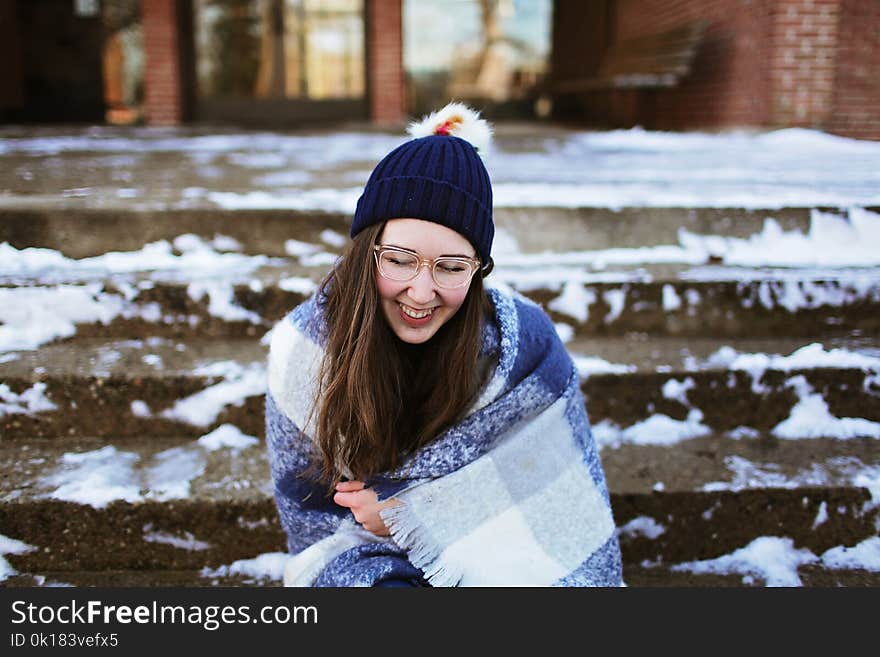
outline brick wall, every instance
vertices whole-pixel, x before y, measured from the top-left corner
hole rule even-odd
[[[842,0],[838,33],[838,49],[834,74],[834,86],[832,94],[832,111],[827,125],[829,131],[851,137],[880,140],[880,3],[876,0]]]
[[[656,129],[708,128],[765,124],[769,117],[769,91],[771,80],[767,61],[772,49],[771,36],[771,0],[619,0],[617,5],[616,36],[622,39],[669,29],[686,22],[707,18],[709,22],[689,76],[676,88],[645,92],[639,92],[642,109],[640,119]]]
[[[370,118],[374,123],[382,125],[395,125],[404,121],[406,114],[405,83],[402,50],[403,46],[402,31],[402,0],[365,0],[367,34],[367,86],[369,99]]]
[[[143,0],[141,4],[144,55],[145,59],[144,76],[144,111],[147,124],[155,125],[175,125],[181,123],[184,117],[184,106],[181,79],[182,71],[180,53],[180,38],[177,17],[177,8],[175,0]]]
[[[769,62],[771,73],[771,125],[821,128],[830,120],[832,106],[832,93],[838,41],[838,25],[840,0],[776,0],[773,10],[771,39],[772,49]]]
[[[632,115],[645,126],[657,129],[690,129],[747,126],[804,126],[856,137],[880,140],[880,32],[880,0],[617,0],[614,33],[620,39],[656,32],[697,18],[711,21],[690,74],[676,89],[634,92],[614,92],[611,96],[628,97],[632,107],[621,110],[618,117],[627,122]]]

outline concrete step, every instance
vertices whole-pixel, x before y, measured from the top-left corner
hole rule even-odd
[[[242,575],[222,576],[204,574],[202,570],[184,570],[132,569],[126,570],[83,571],[76,570],[46,571],[14,575],[3,581],[2,586],[9,587],[74,586],[79,587],[147,587],[151,588],[174,587],[281,587],[281,581],[273,578]],[[624,563],[624,580],[629,588],[653,587],[740,587],[765,585],[767,581],[755,576],[749,577],[738,574],[718,574],[677,571],[668,566],[643,567],[638,564]],[[807,564],[796,569],[802,587],[880,587],[880,574],[862,569],[831,569]]]
[[[198,340],[186,342],[156,338],[107,342],[102,339],[77,338],[73,341],[47,346],[35,351],[15,352],[16,358],[0,364],[4,406],[0,406],[0,430],[5,440],[40,438],[171,436],[198,437],[223,423],[232,423],[251,435],[262,436],[267,348],[257,340]]]
[[[281,580],[265,577],[242,575],[219,575],[198,569],[163,570],[159,569],[137,569],[118,570],[108,569],[94,571],[72,570],[53,571],[49,570],[42,570],[38,573],[20,573],[3,580],[2,585],[6,587],[33,587],[56,586],[95,587],[179,588],[222,587],[282,587]]]
[[[3,479],[0,483],[0,500],[22,502],[57,500],[102,508],[115,499],[136,504],[178,500],[203,504],[261,504],[271,497],[272,492],[266,450],[261,440],[244,435],[227,427],[198,440],[182,437],[142,437],[132,440],[92,437],[66,441],[39,440],[4,442],[0,449],[0,462]]]
[[[20,378],[51,376],[89,378],[127,377],[132,379],[143,378],[174,378],[179,377],[210,378],[207,373],[220,367],[217,363],[233,363],[234,367],[225,374],[265,363],[268,353],[268,347],[264,340],[243,338],[229,340],[200,338],[185,340],[156,337],[117,340],[92,337],[76,337],[46,345],[37,350],[9,352],[7,361],[0,364],[0,380]]]
[[[234,433],[219,432],[211,438],[195,441],[183,438],[143,438],[135,441],[92,438],[73,441],[4,442],[0,448],[0,534],[32,545],[36,549],[6,556],[19,572],[216,569],[237,561],[284,550],[284,537],[277,522],[265,450],[256,440],[247,445]],[[779,441],[765,435],[745,440],[714,435],[669,445],[638,445],[604,446],[601,451],[626,563],[646,568],[716,558],[733,552],[764,536],[785,538],[818,556],[838,546],[852,547],[877,535],[880,525],[880,441],[873,439]]]
[[[72,524],[87,515],[69,506],[20,509],[21,520],[10,524],[4,514],[6,504],[0,504],[0,517],[5,536],[36,535],[22,529],[25,523],[41,523],[64,533],[31,552],[4,557],[20,575],[4,582],[5,586],[65,584],[80,586],[217,586],[280,585],[279,575],[257,574],[235,567],[236,562],[256,563],[261,559],[277,559],[284,550],[283,536],[240,531],[229,509],[198,508],[213,519],[221,518],[209,535],[219,541],[234,541],[220,551],[211,547],[197,550],[184,546],[196,544],[191,531],[173,523],[173,505],[165,503],[169,513],[158,521],[171,530],[155,531],[149,521],[141,527],[118,521],[119,514],[133,515],[137,523],[147,516],[162,516],[162,512],[118,504],[111,518],[101,518],[99,530],[90,522],[86,528],[75,528]],[[760,576],[748,581],[737,575],[683,571],[681,565],[721,558],[767,536],[792,541],[792,545],[820,556],[845,544],[836,542],[846,534],[849,549],[876,535],[876,529],[810,535],[808,523],[798,532],[795,520],[780,521],[778,511],[762,526],[742,526],[744,513],[768,513],[787,505],[795,510],[801,500],[806,508],[829,503],[827,497],[839,501],[841,493],[787,499],[768,491],[762,501],[745,495],[731,501],[733,512],[715,522],[679,522],[675,530],[667,526],[661,538],[621,536],[625,580],[631,586],[761,585]],[[798,569],[804,586],[878,586],[880,574],[858,567],[834,569],[812,562]],[[734,536],[725,531],[728,520],[739,526]],[[623,505],[616,495],[611,498],[616,510]],[[69,523],[59,522],[63,513],[72,514]],[[646,515],[639,515],[639,526],[645,526]],[[801,534],[801,539],[791,539],[793,533]]]
[[[670,279],[618,282],[567,282],[556,287],[512,281],[514,287],[546,309],[555,322],[568,325],[576,336],[618,335],[633,331],[662,335],[738,337],[833,335],[858,331],[868,334],[880,333],[880,276],[870,275],[830,277],[826,274],[813,279],[804,273],[799,280],[783,275],[773,278],[745,280],[723,279],[689,281]],[[31,285],[19,280],[0,284],[0,297],[6,305],[4,345],[34,346],[74,334],[84,337],[120,338],[145,337],[225,337],[260,336],[311,292],[319,278],[296,267],[282,267],[249,280],[214,278],[177,281],[134,280],[123,278],[77,284],[60,283]],[[13,313],[15,306],[28,306],[29,312]],[[27,332],[39,318],[40,330]],[[503,272],[495,281],[504,284]]]
[[[53,499],[101,506],[116,498],[136,503],[184,498],[212,503],[259,503],[272,493],[266,450],[258,437],[244,435],[228,424],[199,438],[150,436],[128,439],[99,437],[59,440],[6,441],[0,446],[1,500],[26,501]],[[611,491],[623,495],[702,493],[708,495],[752,489],[849,488],[866,486],[880,475],[880,440],[865,437],[844,439],[818,438],[784,439],[762,433],[744,439],[717,434],[663,443],[598,444]]]
[[[857,316],[857,308],[870,314],[880,302],[880,286],[872,281],[874,274],[859,273],[855,279],[846,274],[824,272],[815,277],[810,272],[771,271],[728,272],[720,268],[706,273],[707,278],[702,280],[684,280],[674,277],[643,281],[617,282],[566,282],[557,289],[530,286],[513,278],[512,283],[525,294],[544,307],[555,321],[571,325],[577,336],[618,334],[628,332],[675,335],[748,337],[757,336],[800,336],[835,331],[853,331],[876,332],[878,327],[873,319]]]
[[[154,437],[124,442],[92,438],[63,443],[35,440],[16,446],[5,441],[1,448],[0,534],[20,540],[38,549],[7,557],[19,572],[67,571],[168,570],[214,568],[256,555],[285,550],[285,540],[277,520],[265,448],[259,440],[222,432],[213,435],[224,438],[226,442]]]
[[[376,161],[407,138],[400,129],[388,134],[359,125],[335,126],[320,131],[270,132],[228,130],[214,126],[176,128],[171,130],[99,128],[39,128],[14,126],[1,129],[0,204],[15,208],[30,203],[71,208],[179,207],[233,203],[268,206],[351,208]],[[607,133],[578,131],[554,125],[511,125],[501,121],[494,124],[494,146],[485,153],[495,192],[496,205],[530,204],[546,199],[555,204],[600,203],[615,207],[630,204],[734,205],[753,204],[765,198],[768,204],[811,205],[876,204],[877,150],[856,142],[831,143],[817,133],[800,142],[780,134],[709,135],[705,134],[674,135],[636,131]]]
[[[236,239],[244,253],[284,257],[286,240],[319,243],[322,231],[329,230],[347,236],[351,221],[350,213],[315,210],[277,209],[225,209],[207,204],[197,207],[133,207],[129,204],[103,209],[72,206],[63,200],[30,196],[20,199],[12,206],[0,196],[0,242],[8,242],[16,248],[37,247],[57,250],[70,258],[85,258],[113,251],[136,251],[149,243],[161,240],[172,241],[181,234],[195,234],[210,242],[219,234]],[[785,207],[769,209],[697,207],[625,207],[617,209],[598,207],[497,207],[493,212],[502,252],[497,259],[502,264],[510,244],[515,244],[517,253],[567,252],[646,247],[678,244],[681,230],[700,235],[726,236],[744,239],[761,231],[767,218],[773,218],[782,230],[808,232],[814,210],[846,217],[846,212],[836,208]]]
[[[726,340],[658,338],[635,335],[619,338],[577,339],[567,345],[582,373],[582,389],[598,440],[616,442],[632,440],[655,429],[662,434],[694,436],[713,431],[744,435],[762,431],[798,435],[797,422],[812,421],[811,435],[875,436],[880,422],[880,343],[874,338],[856,335],[820,343],[790,339],[758,340]],[[171,436],[198,437],[224,423],[234,424],[247,434],[262,437],[267,347],[258,340],[172,340],[157,338],[118,341],[78,338],[32,351],[12,352],[0,366],[0,429],[6,441],[40,438]]]
[[[834,355],[845,351],[853,361],[840,360],[841,366],[855,367],[858,362],[880,366],[880,336],[854,333],[812,337],[744,337],[668,336],[633,333],[623,335],[574,337],[565,342],[566,348],[581,366],[583,378],[608,372],[671,373],[675,374],[736,369],[747,369],[749,354],[754,361],[762,353],[766,366],[826,361],[833,368]],[[259,338],[223,340],[197,337],[185,340],[156,337],[119,340],[79,336],[45,345],[37,350],[10,351],[0,364],[0,378],[38,378],[48,373],[64,376],[91,377],[127,376],[134,377],[192,375],[215,363],[233,361],[243,368],[264,362],[268,354],[268,333]],[[592,370],[587,358],[600,358],[607,362],[606,370],[600,362]]]
[[[225,565],[264,554],[283,552],[286,546],[273,501],[268,499],[261,503],[229,503],[185,500],[136,504],[116,502],[103,509],[67,502],[0,502],[0,534],[21,541],[37,549],[19,554],[8,554],[4,557],[18,573],[39,574],[56,571],[137,571],[218,569]]]
[[[799,343],[793,339],[732,341],[630,338],[573,341],[568,348],[581,368],[583,389],[592,423],[612,437],[660,415],[668,422],[667,431],[697,434],[706,431],[769,431],[790,417],[799,404],[824,405],[826,421],[834,426],[835,418],[860,418],[869,423],[880,423],[880,381],[877,363],[878,341],[860,336],[830,341],[825,345]],[[197,437],[223,423],[232,423],[250,435],[261,435],[267,347],[256,340],[193,340],[184,342],[157,338],[111,342],[79,338],[33,351],[15,352],[0,367],[4,403],[0,408],[0,426],[7,441],[37,437],[180,435]],[[865,430],[839,419],[837,428],[848,435]],[[857,361],[835,365],[836,350]]]
[[[648,587],[728,587],[767,586],[767,580],[755,575],[697,573],[673,570],[670,566],[657,566],[645,568],[635,564],[626,564],[624,568],[625,580],[629,588]],[[813,565],[805,565],[795,569],[801,586],[827,588],[840,587],[877,587],[880,583],[880,576],[877,572],[861,569],[831,569]],[[785,584],[792,587],[798,584]]]
[[[57,207],[54,203],[43,207],[19,208],[0,207],[0,242],[7,242],[19,249],[34,247],[58,250],[69,258],[80,259],[118,251],[127,252],[140,250],[147,244],[162,240],[172,241],[183,233],[197,235],[210,242],[219,234],[236,240],[244,254],[274,256],[285,256],[284,242],[291,239],[320,245],[322,232],[329,229],[347,237],[351,222],[351,216],[336,212],[276,210],[170,209],[166,208],[148,209],[115,208],[105,210]]]

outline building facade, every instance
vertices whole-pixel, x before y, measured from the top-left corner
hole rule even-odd
[[[555,0],[553,74],[558,78],[589,76],[599,67],[603,54],[612,44],[658,33],[699,19],[707,23],[689,74],[674,88],[590,91],[558,102],[567,102],[567,117],[615,126],[641,125],[647,128],[668,130],[743,127],[808,127],[857,138],[880,139],[880,4],[877,0],[643,0],[603,0],[585,3],[575,0]]]
[[[468,101],[492,116],[531,118],[551,116],[588,127],[642,127],[666,130],[807,127],[858,138],[880,139],[880,2],[869,0],[456,0],[0,0],[0,112],[0,122],[58,122],[81,121],[167,125],[204,121],[270,127],[294,127],[316,121],[369,121],[379,125],[397,124],[450,98]],[[598,88],[557,94],[554,82],[597,77],[610,50],[634,40],[651,41],[659,33],[696,21],[706,23],[687,73],[671,87]]]

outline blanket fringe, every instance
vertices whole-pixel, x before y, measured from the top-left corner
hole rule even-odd
[[[413,516],[407,505],[404,503],[399,505],[382,509],[380,515],[398,546],[405,550],[411,563],[422,571],[430,584],[435,587],[453,587],[458,586],[463,576],[463,572],[442,560],[442,550],[439,545],[429,539],[429,535]]]

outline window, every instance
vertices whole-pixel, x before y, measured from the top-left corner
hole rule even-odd
[[[528,98],[547,71],[551,34],[552,0],[404,0],[404,64],[409,86],[410,114],[418,115],[442,105],[450,99],[459,100],[482,107],[512,104]]]
[[[365,94],[363,0],[195,0],[197,89],[200,98],[306,99],[359,99]]]

